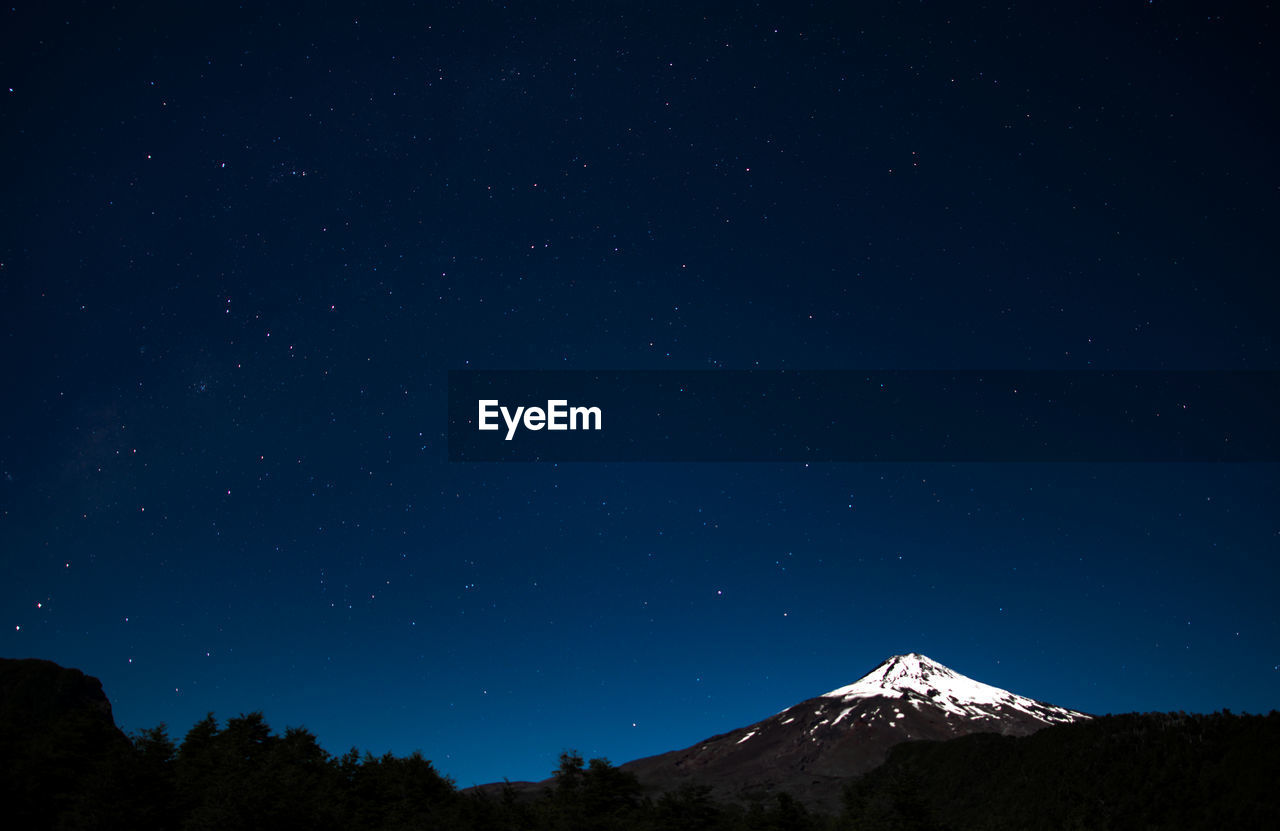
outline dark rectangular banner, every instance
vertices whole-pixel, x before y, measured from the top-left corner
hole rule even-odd
[[[1275,408],[1280,399],[1280,371],[709,371],[453,371],[449,372],[448,437],[449,461],[464,462],[1265,462],[1280,461]]]

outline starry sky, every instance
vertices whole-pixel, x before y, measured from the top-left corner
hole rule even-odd
[[[305,725],[329,751],[422,752],[459,784],[546,777],[563,748],[619,762],[688,745],[854,680],[890,654],[916,650],[984,682],[1087,712],[1270,710],[1280,701],[1280,486],[1275,463],[473,464],[446,460],[446,372],[461,369],[1276,369],[1276,16],[1261,4],[1156,3],[1018,4],[271,3],[185,8],[185,4],[17,3],[0,11],[0,390],[0,655],[47,658],[100,677],[125,730],[165,723],[180,737],[199,717],[262,710],[272,726]]]

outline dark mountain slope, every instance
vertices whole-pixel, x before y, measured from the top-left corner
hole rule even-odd
[[[657,791],[671,790],[686,784],[709,786],[718,798],[749,801],[784,790],[814,808],[835,809],[844,782],[881,764],[890,747],[911,739],[946,739],[977,732],[1024,736],[1050,725],[1085,720],[1088,715],[1030,699],[969,679],[924,656],[915,653],[891,657],[855,683],[805,701],[760,722],[706,739],[691,747],[627,763],[621,768],[636,775],[647,788]]]
[[[1087,722],[1049,728],[1027,737],[972,735],[945,742],[908,742],[892,749],[886,762],[850,785],[844,813],[850,827],[866,831],[890,829],[1146,829],[1280,828],[1280,713],[1265,716],[1158,714],[1106,716]]]

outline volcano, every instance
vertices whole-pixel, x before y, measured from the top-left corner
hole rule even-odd
[[[768,797],[783,790],[814,808],[835,810],[844,782],[881,764],[891,746],[910,740],[942,740],[982,732],[1024,736],[1053,724],[1064,724],[1090,718],[1087,714],[1028,698],[973,680],[919,653],[891,656],[854,683],[804,701],[762,721],[708,738],[690,747],[626,763],[620,767],[636,775],[645,788],[657,792],[692,784],[710,787],[717,798],[742,801]]]

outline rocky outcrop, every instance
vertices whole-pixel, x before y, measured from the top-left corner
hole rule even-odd
[[[5,804],[6,826],[17,828],[51,828],[55,821],[75,827],[98,827],[93,796],[108,787],[115,763],[129,750],[129,739],[115,726],[108,700],[98,679],[48,661],[33,659],[0,659],[0,796]]]

